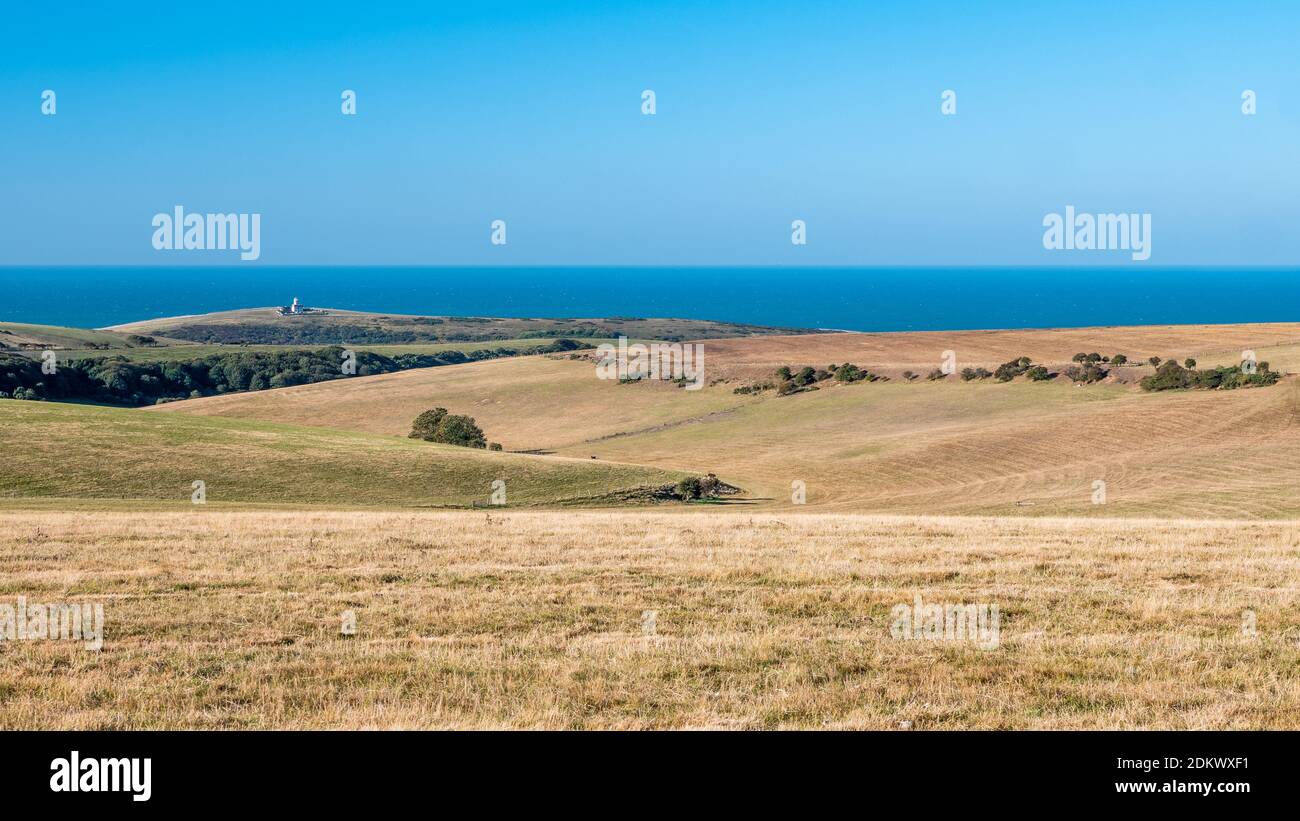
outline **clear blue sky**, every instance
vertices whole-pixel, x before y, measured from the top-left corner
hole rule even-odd
[[[179,203],[192,210],[262,213],[262,264],[1126,264],[1127,256],[1050,253],[1042,249],[1042,216],[1070,204],[1083,211],[1151,212],[1154,264],[1296,264],[1300,254],[1300,4],[1292,2],[1199,3],[920,2],[498,3],[309,3],[287,12],[277,3],[7,4],[0,33],[0,264],[235,264],[229,254],[167,254],[152,250],[150,217]],[[808,246],[791,246],[788,227],[795,217],[808,221]],[[358,92],[358,116],[342,116],[339,95],[346,88]],[[489,244],[489,222],[508,222],[508,246]],[[959,94],[956,117],[939,114],[943,89]],[[41,116],[40,93],[56,90],[58,114]],[[1258,115],[1241,115],[1242,90],[1258,93]],[[640,114],[640,93],[656,90],[658,114]]]

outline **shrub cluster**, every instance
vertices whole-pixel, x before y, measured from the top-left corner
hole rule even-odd
[[[1225,390],[1251,386],[1267,386],[1275,384],[1280,378],[1281,374],[1270,369],[1268,362],[1259,362],[1254,373],[1246,373],[1241,366],[1221,366],[1210,369],[1197,370],[1193,367],[1180,366],[1175,360],[1169,360],[1160,365],[1154,374],[1143,378],[1140,383],[1143,390],[1158,391],[1174,389],[1216,389]],[[1195,360],[1187,359],[1188,364],[1195,365]]]
[[[703,477],[690,477],[682,479],[675,487],[675,494],[684,501],[718,498],[723,493],[726,487],[714,474],[710,473]]]
[[[1044,366],[1034,366],[1028,356],[1023,356],[1000,365],[992,372],[982,367],[969,367],[963,368],[960,374],[963,381],[983,380],[991,377],[1000,382],[1008,382],[1019,376],[1024,375],[1035,381],[1041,381],[1052,378],[1053,374]]]
[[[1081,365],[1068,366],[1064,372],[1068,378],[1077,383],[1087,384],[1100,381],[1108,375],[1109,371],[1101,366],[1097,361],[1088,361]]]
[[[816,383],[832,380],[845,384],[860,382],[873,382],[884,378],[850,363],[832,364],[823,369],[810,366],[802,366],[796,373],[788,366],[783,366],[774,371],[777,379],[777,395],[782,396],[808,390],[816,390]],[[745,389],[735,389],[735,393],[752,393],[762,389],[758,384]]]
[[[438,407],[421,413],[414,421],[409,438],[416,438],[431,442],[477,448],[487,448],[487,443],[484,433],[476,424],[474,419],[467,416],[450,414],[446,408]],[[500,450],[500,446],[496,445],[493,449]]]
[[[995,371],[993,375],[996,380],[1000,382],[1007,382],[1018,376],[1025,374],[1031,367],[1032,363],[1029,357],[1022,357],[1000,365]]]

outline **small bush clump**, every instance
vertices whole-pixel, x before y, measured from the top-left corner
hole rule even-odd
[[[1030,357],[1022,357],[1000,365],[995,371],[993,375],[996,380],[1000,382],[1005,382],[1010,381],[1017,376],[1024,374],[1032,365]]]
[[[717,498],[725,492],[732,492],[736,490],[721,482],[715,474],[710,473],[702,477],[688,477],[679,481],[673,491],[682,501],[687,501]]]
[[[809,390],[817,390],[816,383],[833,379],[845,384],[863,381],[876,381],[882,378],[850,363],[839,365],[833,364],[824,370],[803,365],[796,373],[788,366],[782,366],[774,371],[778,380],[777,395],[782,396]],[[753,393],[763,389],[756,385],[735,389],[733,393]]]
[[[1065,371],[1066,376],[1076,383],[1088,384],[1100,381],[1108,375],[1108,371],[1097,363],[1093,362],[1088,364],[1070,366]]]
[[[467,416],[450,414],[445,408],[439,407],[421,413],[414,421],[409,438],[416,438],[431,442],[477,448],[486,448],[487,444],[483,431],[477,426],[474,419]]]

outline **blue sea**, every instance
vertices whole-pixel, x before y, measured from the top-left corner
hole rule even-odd
[[[1300,268],[994,267],[963,268],[623,267],[192,267],[0,267],[0,320],[94,328],[157,317],[286,304],[296,297],[309,306],[392,313],[553,318],[620,316],[696,318],[780,326],[872,331],[941,330],[1160,324],[1300,321]]]

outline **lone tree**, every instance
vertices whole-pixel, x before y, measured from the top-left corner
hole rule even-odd
[[[450,414],[445,408],[439,407],[421,413],[414,421],[410,437],[432,442],[477,448],[487,448],[486,437],[473,418],[467,416]]]
[[[1188,369],[1193,369],[1197,366],[1197,361],[1193,358],[1186,358],[1184,361],[1184,367]]]

